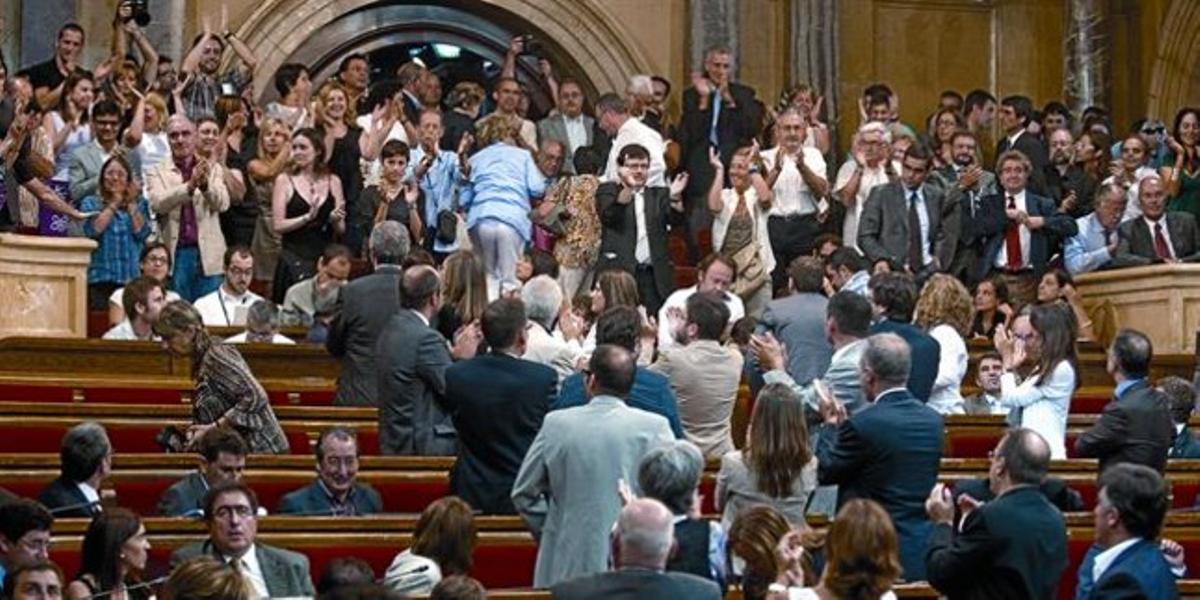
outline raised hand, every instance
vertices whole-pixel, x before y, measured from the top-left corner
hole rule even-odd
[[[926,512],[932,522],[942,524],[952,524],[954,515],[954,507],[952,494],[949,488],[944,484],[940,483],[935,485],[925,503]]]
[[[404,182],[404,195],[406,203],[413,206],[419,198],[420,193],[420,189],[416,181],[410,179]]]
[[[751,349],[754,351],[759,364],[763,371],[782,369],[786,363],[782,344],[769,332],[764,332],[762,335],[751,335]]]
[[[693,71],[691,74],[691,81],[700,97],[707,97],[712,91],[711,84],[705,75],[698,71]]]
[[[680,197],[686,188],[689,180],[689,176],[687,172],[681,172],[672,179],[670,185],[670,195],[673,197]]]
[[[710,147],[708,151],[709,163],[715,171],[719,171],[723,170],[724,166],[716,149]]]

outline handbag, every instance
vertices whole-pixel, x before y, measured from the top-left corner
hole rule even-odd
[[[449,209],[443,209],[437,213],[436,236],[437,241],[443,244],[448,245],[454,244],[458,237],[458,218],[455,212]]]
[[[737,267],[737,276],[733,284],[733,291],[744,300],[748,300],[768,282],[769,276],[761,257],[757,226],[753,212],[750,212],[751,232],[751,240],[733,253],[732,257]],[[735,215],[742,209],[746,200],[739,194],[739,205],[735,210]]]

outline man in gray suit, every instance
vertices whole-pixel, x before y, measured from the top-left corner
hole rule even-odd
[[[202,542],[195,542],[180,547],[171,555],[172,569],[187,560],[199,556],[210,556],[223,563],[237,563],[237,568],[250,580],[258,597],[266,598],[293,597],[311,597],[315,594],[311,578],[308,558],[304,555],[256,542],[258,501],[253,491],[243,483],[231,481],[219,484],[210,489],[204,500],[204,512],[209,531],[209,538]]]
[[[1116,254],[1111,263],[1115,268],[1163,263],[1200,262],[1200,230],[1193,215],[1185,212],[1166,212],[1166,191],[1159,175],[1149,175],[1139,182],[1138,197],[1142,210],[1142,216],[1122,223],[1118,229],[1119,239]]]
[[[445,409],[445,372],[454,358],[463,359],[472,357],[481,338],[477,324],[468,324],[456,337],[454,349],[449,348],[445,338],[429,324],[442,306],[441,279],[436,270],[426,264],[407,269],[400,277],[400,311],[388,321],[374,348],[378,357],[379,431],[381,452],[385,455],[435,456],[451,456],[457,453],[456,433],[450,416]]]
[[[548,413],[521,466],[512,489],[513,504],[539,541],[533,585],[538,588],[546,588],[566,580],[604,571],[608,565],[610,531],[621,509],[617,491],[620,480],[635,483],[639,461],[651,448],[674,439],[667,420],[659,415],[628,407],[623,400],[633,386],[636,360],[628,350],[612,345],[599,345],[591,357],[586,384],[590,400],[588,404]]]
[[[99,185],[103,164],[118,150],[125,152],[126,159],[135,162],[131,167],[130,175],[142,179],[140,164],[136,163],[139,154],[122,145],[118,138],[122,117],[120,108],[113,101],[105,100],[96,104],[92,110],[90,126],[94,138],[91,142],[75,149],[69,157],[68,164],[71,197],[76,205],[85,197],[98,194]]]
[[[825,274],[825,267],[819,258],[803,256],[793,260],[788,269],[792,295],[771,301],[764,311],[757,328],[758,335],[769,333],[788,348],[788,359],[784,367],[789,377],[804,386],[825,371],[829,366],[833,350],[825,336],[827,299],[822,293]]]
[[[218,427],[210,430],[204,434],[200,441],[199,450],[200,455],[199,468],[167,489],[160,500],[157,513],[164,516],[181,516],[192,517],[203,516],[203,498],[211,486],[227,481],[240,481],[245,467],[248,449],[242,437],[232,429]]]
[[[829,301],[825,313],[823,335],[834,350],[829,366],[817,381],[801,385],[783,369],[785,362],[785,352],[779,341],[769,334],[756,336],[752,340],[752,345],[761,368],[765,371],[764,378],[765,383],[781,383],[792,387],[812,413],[819,413],[818,385],[823,385],[837,401],[845,406],[847,413],[853,415],[866,406],[859,377],[859,362],[865,348],[872,317],[871,305],[862,295],[848,291],[837,292]]]
[[[871,192],[863,208],[858,231],[858,245],[872,265],[881,261],[896,260],[904,265],[905,270],[922,282],[935,272],[945,271],[952,262],[957,236],[949,233],[958,229],[958,206],[947,201],[941,186],[926,182],[932,166],[932,154],[922,143],[910,146],[904,156],[900,181],[877,186]]]
[[[402,270],[400,265],[410,250],[410,240],[406,228],[395,221],[385,221],[372,228],[368,244],[368,250],[375,273],[351,281],[341,289],[334,317],[329,327],[325,345],[330,354],[341,359],[341,368],[334,403],[338,406],[378,406],[375,345],[383,328],[399,310],[399,281]]]
[[[964,130],[954,133],[951,144],[953,163],[933,172],[933,180],[946,192],[946,202],[958,206],[959,224],[958,230],[949,232],[955,236],[954,257],[947,267],[947,272],[968,283],[977,261],[982,254],[983,238],[974,231],[974,219],[980,214],[982,198],[997,193],[997,179],[994,173],[984,170],[978,163],[978,141],[973,133]]]
[[[615,570],[570,580],[555,585],[551,591],[554,600],[587,600],[599,598],[683,598],[701,600],[719,600],[723,595],[716,583],[688,573],[664,570],[675,547],[674,518],[670,510],[657,500],[646,498],[632,499],[621,511],[615,534]]]
[[[573,161],[574,152],[580,147],[593,145],[594,118],[583,114],[585,95],[580,84],[575,79],[565,78],[559,83],[558,112],[547,117],[537,123],[537,133],[539,146],[549,140],[554,140],[562,143],[566,151],[562,165],[562,173],[576,175]]]

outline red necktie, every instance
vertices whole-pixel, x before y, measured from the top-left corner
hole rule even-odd
[[[1020,234],[1020,224],[1016,221],[1010,220],[1006,228],[1005,237],[1005,245],[1007,257],[1007,268],[1011,271],[1019,271],[1023,265],[1023,259],[1021,251]],[[1015,197],[1008,195],[1008,204],[1007,208],[1010,210],[1016,210]]]
[[[1168,260],[1172,258],[1171,251],[1163,234],[1161,221],[1155,223],[1154,228],[1154,246],[1157,257],[1161,260]]]

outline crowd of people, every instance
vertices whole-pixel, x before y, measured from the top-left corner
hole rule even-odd
[[[1101,460],[1095,544],[1078,573],[1077,598],[1119,589],[1170,598],[1184,565],[1181,546],[1158,537],[1167,508],[1166,460],[1200,457],[1187,423],[1196,401],[1189,381],[1149,379],[1153,350],[1149,338],[1131,328],[1105,334],[1115,399],[1068,452],[1067,419],[1080,378],[1075,344],[1101,338],[1072,278],[1096,270],[1200,260],[1200,109],[1181,108],[1172,125],[1141,118],[1123,133],[1100,106],[1075,115],[1057,100],[1038,111],[1028,97],[946,91],[919,128],[900,121],[899,96],[883,83],[864,89],[851,149],[839,155],[814,89],[798,84],[771,106],[733,78],[735,57],[727,47],[708,48],[673,112],[673,81],[635,74],[624,91],[589,98],[587,86],[540,63],[541,80],[516,77],[527,39],[515,37],[496,78],[444,87],[439,73],[414,60],[376,82],[367,56],[350,55],[327,81],[312,82],[309,65],[287,64],[268,75],[236,33],[208,23],[179,62],[157,53],[123,1],[113,20],[113,55],[89,71],[78,63],[86,32],[73,23],[59,29],[53,58],[11,75],[0,55],[0,226],[46,236],[85,236],[98,242],[87,271],[89,308],[108,315],[106,339],[155,341],[195,364],[194,423],[163,437],[170,450],[198,453],[198,470],[166,491],[158,512],[204,519],[208,539],[176,550],[169,579],[143,580],[149,543],[139,515],[100,502],[114,452],[101,423],[75,426],[62,441],[62,475],[34,501],[16,500],[0,508],[0,551],[5,597],[152,597],[225,598],[304,596],[378,584],[374,592],[475,599],[483,589],[470,578],[476,514],[520,514],[539,542],[533,584],[563,598],[595,598],[631,589],[655,597],[715,598],[735,583],[747,598],[888,598],[896,581],[927,581],[947,597],[1052,598],[1068,563],[1064,512],[1081,508],[1079,495],[1048,474],[1050,460],[1093,457]],[[295,326],[341,362],[335,404],[377,408],[383,455],[456,456],[448,496],[423,511],[413,540],[382,576],[356,558],[332,562],[314,588],[305,556],[255,541],[257,519],[267,511],[240,477],[249,457],[292,451],[267,396],[233,343],[296,343],[279,331]],[[357,478],[359,450],[354,429],[334,426],[315,441],[316,479],[272,507],[280,514],[344,516],[382,513],[381,495]],[[949,487],[937,483],[947,414],[1004,415],[1009,428],[990,457],[987,479]],[[80,572],[67,579],[47,558],[53,518],[90,517]],[[706,460],[719,461],[714,520],[704,520],[698,489]],[[732,415],[743,382],[755,398],[744,443],[735,448]],[[277,100],[256,105],[250,84],[271,76]],[[543,86],[555,103],[545,114],[535,114],[529,86]],[[813,514],[833,519],[824,532],[807,527]],[[972,368],[968,346],[991,345]],[[210,327],[245,328],[224,341]],[[989,138],[997,113],[1001,137],[993,149]],[[696,284],[677,286],[692,264]]]

